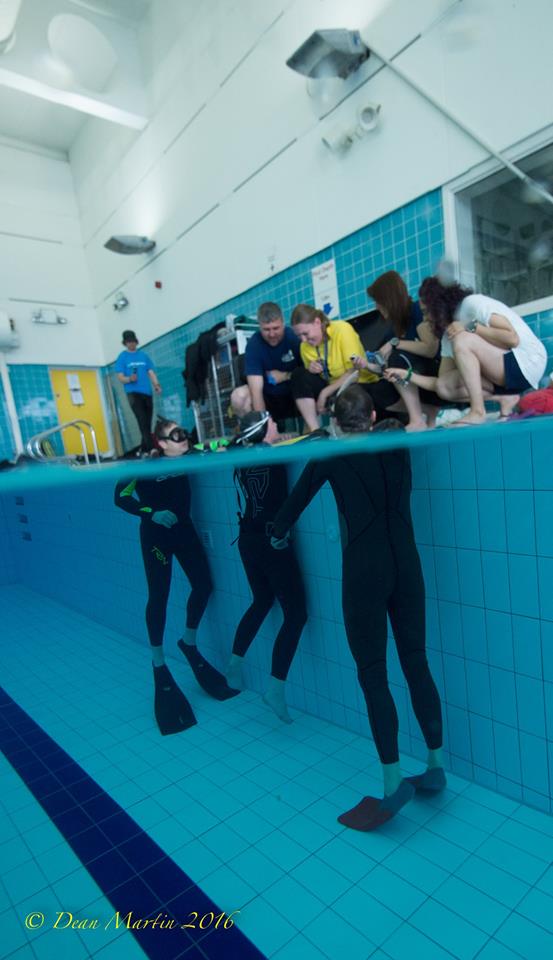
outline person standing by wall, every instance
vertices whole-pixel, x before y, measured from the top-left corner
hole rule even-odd
[[[382,767],[384,794],[382,798],[368,796],[338,818],[342,824],[356,830],[372,831],[392,818],[413,796],[415,791],[438,792],[446,786],[442,754],[442,719],[440,698],[426,658],[425,590],[420,559],[415,541],[410,511],[411,471],[408,451],[399,449],[378,453],[349,453],[346,445],[340,454],[318,462],[312,458],[274,519],[271,544],[276,550],[286,548],[290,529],[326,481],[330,484],[339,513],[343,555],[342,603],[345,629],[367,707],[369,722]],[[428,768],[414,777],[402,778],[398,742],[398,716],[389,686],[387,672],[387,615],[392,626],[401,667],[407,682],[414,711],[428,749]],[[346,389],[336,400],[334,414],[338,428],[346,436],[361,436],[372,431],[375,410],[370,396],[359,384]]]
[[[239,528],[238,549],[252,594],[252,602],[242,617],[236,631],[230,660],[226,675],[229,686],[233,689],[243,689],[242,668],[245,655],[276,600],[281,607],[284,618],[273,645],[270,682],[262,699],[284,723],[291,723],[285,700],[285,684],[307,617],[304,582],[293,545],[289,542],[282,551],[273,551],[270,541],[274,516],[286,499],[288,492],[287,472],[284,464],[268,464],[265,459],[258,464],[236,468],[234,474],[239,506]],[[278,437],[275,423],[267,412],[253,411],[241,420],[241,433],[233,443],[247,447],[258,446],[260,450],[275,443]]]
[[[122,335],[122,342],[125,349],[118,356],[115,367],[119,381],[124,384],[124,389],[132,411],[136,419],[141,435],[141,443],[139,455],[148,454],[153,447],[151,428],[153,409],[152,387],[158,395],[162,390],[157,377],[152,360],[144,351],[138,349],[138,340],[133,330],[125,330]]]

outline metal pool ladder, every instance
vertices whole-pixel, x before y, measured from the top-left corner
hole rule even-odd
[[[62,434],[67,429],[72,428],[77,430],[80,436],[84,460],[86,465],[90,464],[84,428],[88,430],[92,444],[94,461],[98,464],[102,463],[97,443],[96,432],[93,426],[90,422],[80,419],[76,419],[46,430],[30,438],[26,445],[26,450],[29,456],[38,461],[74,462],[74,457],[69,455],[59,456],[52,456],[47,454],[42,447],[43,441],[58,433]]]

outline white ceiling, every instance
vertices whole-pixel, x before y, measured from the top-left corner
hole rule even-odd
[[[108,17],[137,22],[141,21],[147,12],[152,0],[70,0],[71,5],[74,7],[74,12],[85,12],[88,10]]]
[[[54,16],[64,13],[87,18],[111,40],[115,38],[115,48],[124,53],[120,69],[125,69],[124,57],[128,56],[128,63],[139,56],[136,41],[136,27],[146,15],[153,0],[23,0],[16,27],[15,42],[9,51],[0,55],[0,137],[14,139],[31,146],[66,154],[90,114],[76,108],[48,101],[48,89],[53,88],[53,100],[59,91],[66,92],[89,93],[73,86],[70,74],[61,67],[58,71],[49,52],[47,35],[48,25]],[[123,103],[117,103],[117,94],[98,95],[100,101],[110,100],[127,111],[143,116],[144,90],[137,83],[136,108],[127,89]],[[37,80],[44,85],[46,100],[10,87],[10,73],[17,88],[19,76]],[[96,94],[92,91],[90,95],[93,113]],[[7,71],[5,78],[2,71]]]

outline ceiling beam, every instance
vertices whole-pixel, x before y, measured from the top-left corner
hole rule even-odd
[[[0,86],[26,93],[37,98],[69,108],[85,114],[138,130],[143,130],[149,122],[148,118],[125,110],[101,100],[88,96],[56,88],[42,82],[10,70],[0,68]]]

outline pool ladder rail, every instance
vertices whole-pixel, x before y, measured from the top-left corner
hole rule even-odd
[[[71,428],[77,430],[80,436],[83,454],[84,463],[90,466],[90,457],[88,451],[84,427],[88,432],[92,444],[94,461],[98,465],[102,462],[98,447],[95,429],[90,422],[80,419],[75,419],[41,432],[30,438],[26,444],[26,452],[32,458],[40,462],[73,463],[77,462],[75,455],[56,455],[48,439],[56,434],[62,434],[66,430]]]

